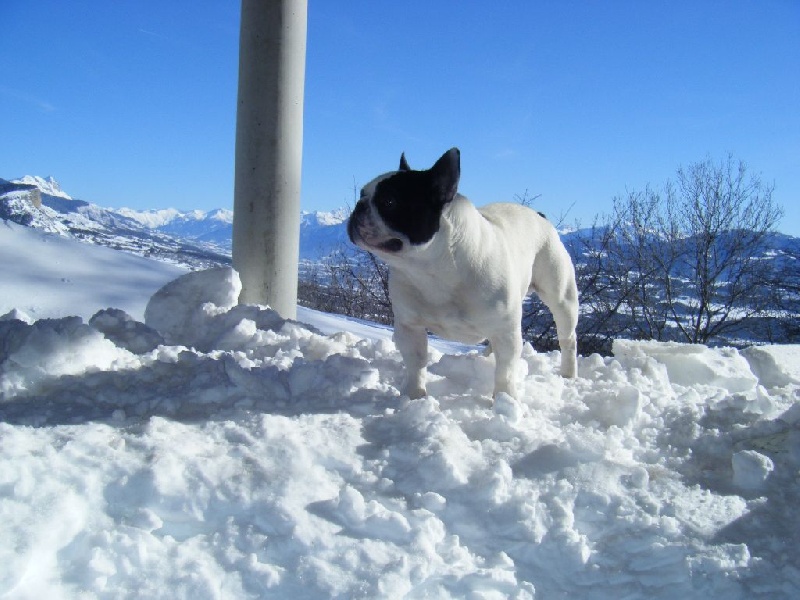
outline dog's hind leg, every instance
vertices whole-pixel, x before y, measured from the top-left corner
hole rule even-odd
[[[576,330],[578,318],[578,295],[573,266],[565,249],[561,246],[553,255],[541,261],[539,256],[534,265],[534,276],[531,288],[548,308],[554,317],[561,354],[561,375],[570,378],[577,377],[577,341]]]
[[[551,309],[553,313],[556,324],[558,339],[561,352],[561,366],[560,371],[562,376],[569,378],[573,378],[577,376],[577,339],[575,331],[577,320],[578,307],[577,302],[559,305],[557,309]]]
[[[545,297],[549,294],[540,294],[540,298],[549,309],[554,317],[559,345],[561,352],[561,364],[560,371],[562,376],[572,378],[577,376],[577,343],[576,330],[578,315],[578,309],[577,294],[559,298]]]

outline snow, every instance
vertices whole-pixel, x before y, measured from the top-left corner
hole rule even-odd
[[[793,384],[800,384],[800,346],[787,346],[756,346],[745,349],[744,354],[749,363],[754,374],[758,376],[759,380],[769,387],[778,387]]]
[[[76,240],[54,235],[3,220],[0,224],[0,315],[15,307],[35,318],[77,316],[87,320],[99,310],[110,307],[121,309],[141,321],[148,298],[167,281],[184,273],[186,269],[97,246],[89,246]]]
[[[226,224],[232,224],[233,211],[226,209],[215,209],[211,211],[195,210],[181,212],[174,208],[162,209],[136,210],[125,207],[115,210],[116,213],[131,219],[148,228],[155,229],[182,222],[202,221],[206,219]]]
[[[754,450],[743,450],[733,454],[732,460],[733,476],[734,484],[741,488],[756,489],[763,487],[769,475],[774,469],[774,463],[769,457]]]
[[[303,223],[321,226],[334,226],[343,224],[348,219],[350,211],[345,208],[341,208],[331,211],[301,211],[301,219]]]
[[[701,384],[710,384],[723,388],[732,393],[752,390],[758,383],[758,379],[752,372],[746,359],[734,348],[711,349],[701,344],[682,344],[674,342],[648,342],[624,340],[614,340],[613,351],[616,356],[628,358],[650,356],[665,366],[670,382],[686,386]]]
[[[34,206],[30,190],[19,190],[4,193],[0,199],[0,206],[5,205],[5,212],[13,220],[4,220],[2,225],[18,222],[26,223],[27,227],[34,228],[46,233],[54,233],[64,236],[69,236],[69,227],[58,220],[58,213],[46,206],[41,206],[38,210]]]
[[[303,309],[299,321],[286,321],[266,307],[234,305],[240,283],[232,269],[218,269],[182,275],[154,262],[148,286],[132,279],[126,291],[113,296],[140,310],[103,310],[88,322],[90,310],[111,306],[105,284],[123,278],[132,257],[86,245],[51,268],[76,289],[50,280],[52,300],[30,304],[47,286],[24,274],[42,269],[38,254],[56,241],[2,225],[3,257],[14,246],[24,247],[0,268],[0,362],[0,598],[592,598],[796,598],[800,593],[798,502],[800,498],[800,348],[791,345],[738,350],[617,340],[612,357],[580,357],[580,377],[569,381],[558,376],[559,353],[540,354],[527,345],[521,359],[521,397],[490,396],[493,359],[474,349],[437,342],[430,350],[431,396],[412,401],[399,393],[403,368],[388,329]]]
[[[124,207],[117,210],[118,213],[135,221],[146,227],[154,229],[169,223],[175,219],[180,217],[184,214],[174,208],[162,209],[137,210]]]
[[[59,183],[51,176],[45,177],[26,175],[20,178],[11,181],[14,183],[18,183],[36,186],[41,192],[51,196],[63,198],[69,200],[73,199],[65,192],[64,192]]]

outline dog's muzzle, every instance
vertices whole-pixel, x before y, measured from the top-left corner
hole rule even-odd
[[[348,236],[352,243],[368,251],[380,251],[388,253],[396,253],[403,249],[403,240],[393,237],[387,237],[381,234],[380,229],[376,227],[371,218],[369,212],[369,206],[365,203],[359,202],[356,206],[348,221],[347,228]]]
[[[356,204],[356,205],[348,221],[347,228],[348,235],[352,243],[357,244],[364,241],[364,237],[362,234],[362,230],[368,228],[365,224],[364,221],[368,219],[369,208],[365,202],[361,201]]]
[[[403,247],[403,241],[397,238],[391,238],[377,245],[377,247],[385,252],[391,253],[395,253],[400,251]]]

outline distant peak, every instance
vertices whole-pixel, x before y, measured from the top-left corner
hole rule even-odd
[[[337,225],[347,220],[348,212],[346,208],[340,208],[332,211],[304,211],[302,214],[303,221],[310,223],[314,223],[321,226],[330,226]]]
[[[65,193],[56,179],[51,176],[44,177],[36,176],[26,175],[23,177],[12,181],[12,183],[16,183],[28,185],[32,185],[38,188],[40,192],[52,196],[72,200],[72,197]]]
[[[206,218],[217,220],[221,222],[228,223],[233,223],[233,211],[227,209],[219,208],[211,211],[207,213]]]

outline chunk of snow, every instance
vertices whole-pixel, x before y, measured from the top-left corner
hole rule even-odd
[[[23,391],[35,392],[39,384],[51,378],[67,375],[79,375],[91,370],[112,370],[116,365],[132,363],[133,356],[126,350],[118,347],[99,332],[86,324],[78,317],[67,317],[60,319],[45,319],[29,324],[20,320],[0,320],[0,399]]]
[[[733,481],[736,486],[746,489],[757,489],[762,488],[768,476],[774,469],[774,463],[769,457],[754,450],[743,450],[734,453],[732,457]]]
[[[623,385],[613,390],[613,392],[601,391],[587,395],[585,401],[594,417],[603,425],[623,427],[632,423],[639,417],[643,404],[642,393],[632,385]]]
[[[800,345],[767,345],[765,346],[752,346],[743,350],[742,354],[748,362],[753,372],[757,376],[760,383],[766,387],[779,387],[791,384],[800,384]]]
[[[666,366],[670,381],[683,386],[708,385],[724,388],[730,392],[744,392],[753,389],[759,381],[752,372],[746,359],[735,348],[711,348],[698,344],[682,344],[674,342],[641,341],[617,339],[613,341],[612,348],[615,357],[622,359],[640,359],[649,357]]]
[[[145,324],[157,331],[170,343],[191,346],[195,344],[204,320],[210,314],[223,312],[236,305],[241,288],[241,283],[237,272],[228,266],[188,273],[166,284],[151,297],[145,309]]]
[[[137,354],[142,354],[151,351],[164,342],[163,337],[158,332],[142,323],[135,320],[122,310],[110,308],[98,312],[90,319],[89,324],[99,331],[116,345]]]

